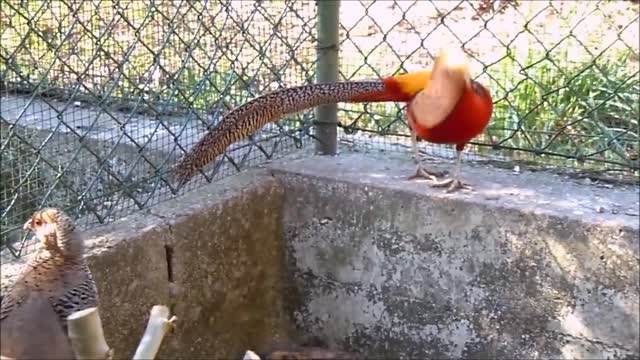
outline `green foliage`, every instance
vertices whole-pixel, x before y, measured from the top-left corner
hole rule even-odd
[[[531,51],[520,70],[518,76],[508,76],[521,66],[511,57],[505,58],[500,64],[498,78],[507,80],[500,85],[504,90],[502,98],[495,104],[494,119],[488,131],[505,146],[528,149],[542,155],[550,153],[566,154],[582,159],[604,160],[633,167],[633,152],[637,153],[640,84],[637,67],[629,66],[629,52],[582,63],[561,62],[541,56]]]

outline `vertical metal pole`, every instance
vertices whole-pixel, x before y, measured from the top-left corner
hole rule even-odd
[[[329,83],[338,81],[339,69],[339,12],[340,0],[316,0],[318,20],[317,21],[317,37],[318,41],[317,48],[317,83]],[[337,125],[338,121],[337,112],[337,104],[321,105],[316,108],[316,116],[317,122],[315,135],[318,139],[316,146],[316,151],[321,154],[330,155],[335,155],[337,152]]]

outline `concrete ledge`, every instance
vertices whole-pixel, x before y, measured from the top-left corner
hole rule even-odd
[[[638,246],[638,217],[625,215],[623,209],[637,208],[638,190],[632,188],[610,189],[578,184],[540,173],[513,175],[500,169],[484,169],[465,164],[463,174],[477,186],[474,194],[448,194],[405,179],[414,169],[410,160],[346,154],[336,158],[319,157],[270,166],[287,190],[284,219],[289,271],[293,285],[289,292],[297,294],[298,302],[289,305],[298,327],[347,350],[360,350],[374,358],[610,358],[639,353]],[[599,212],[597,206],[621,209],[617,214]]]

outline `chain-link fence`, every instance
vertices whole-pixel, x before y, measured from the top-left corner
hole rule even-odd
[[[28,248],[20,226],[36,208],[46,205],[63,207],[87,224],[104,223],[176,195],[165,171],[229,109],[274,89],[316,81],[317,7],[313,1],[80,1],[62,0],[34,1],[0,0],[1,109],[1,247],[16,257]],[[429,67],[434,50],[460,43],[472,58],[472,71],[492,92],[496,105],[493,120],[485,135],[478,137],[469,152],[482,156],[563,166],[594,172],[617,172],[638,181],[638,74],[638,4],[628,1],[600,2],[484,1],[342,1],[340,11],[340,77],[345,80],[375,78]],[[388,150],[405,149],[408,132],[402,104],[340,105],[340,143]],[[232,146],[212,174],[216,179],[313,141],[308,135],[314,112],[306,111],[266,127],[251,138]],[[442,155],[453,152],[445,147],[421,144],[424,152]]]
[[[21,224],[40,206],[61,206],[82,220],[81,225],[104,223],[171,197],[174,193],[166,171],[224,112],[264,92],[297,84],[313,82],[315,55],[314,41],[315,7],[314,2],[160,1],[27,1],[1,0],[2,111],[2,240],[9,251],[17,255],[26,251]],[[217,178],[233,173],[235,169],[252,165],[302,144],[311,111],[284,120],[261,131],[254,140],[233,145],[224,164],[215,172]]]
[[[476,138],[469,152],[494,158],[571,168],[585,173],[601,175],[626,174],[625,178],[638,181],[638,132],[640,82],[639,77],[639,9],[637,1],[444,1],[348,2],[341,3],[341,75],[348,80],[425,68],[441,47],[460,43],[471,57],[473,74],[491,90],[495,105],[492,122],[485,134]],[[386,149],[406,147],[408,130],[402,106],[393,104],[341,105],[342,143]],[[455,156],[452,147],[424,144],[425,152],[441,156]]]

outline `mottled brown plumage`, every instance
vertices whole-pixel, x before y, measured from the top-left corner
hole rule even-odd
[[[2,297],[0,315],[0,354],[17,359],[56,358],[73,359],[74,355],[67,334],[66,318],[73,312],[97,306],[98,302],[97,290],[90,271],[84,259],[83,239],[75,229],[73,221],[59,209],[48,208],[36,212],[24,227],[33,231],[40,242],[40,249],[23,267],[16,280]]]
[[[363,81],[307,85],[280,90],[258,97],[232,110],[224,116],[218,125],[207,133],[182,159],[173,170],[177,181],[181,185],[189,181],[194,174],[221,154],[232,144],[252,134],[270,122],[277,120],[285,114],[290,114],[321,105],[342,102],[361,102],[354,99],[364,95],[382,91],[385,86],[383,80],[377,81]]]

